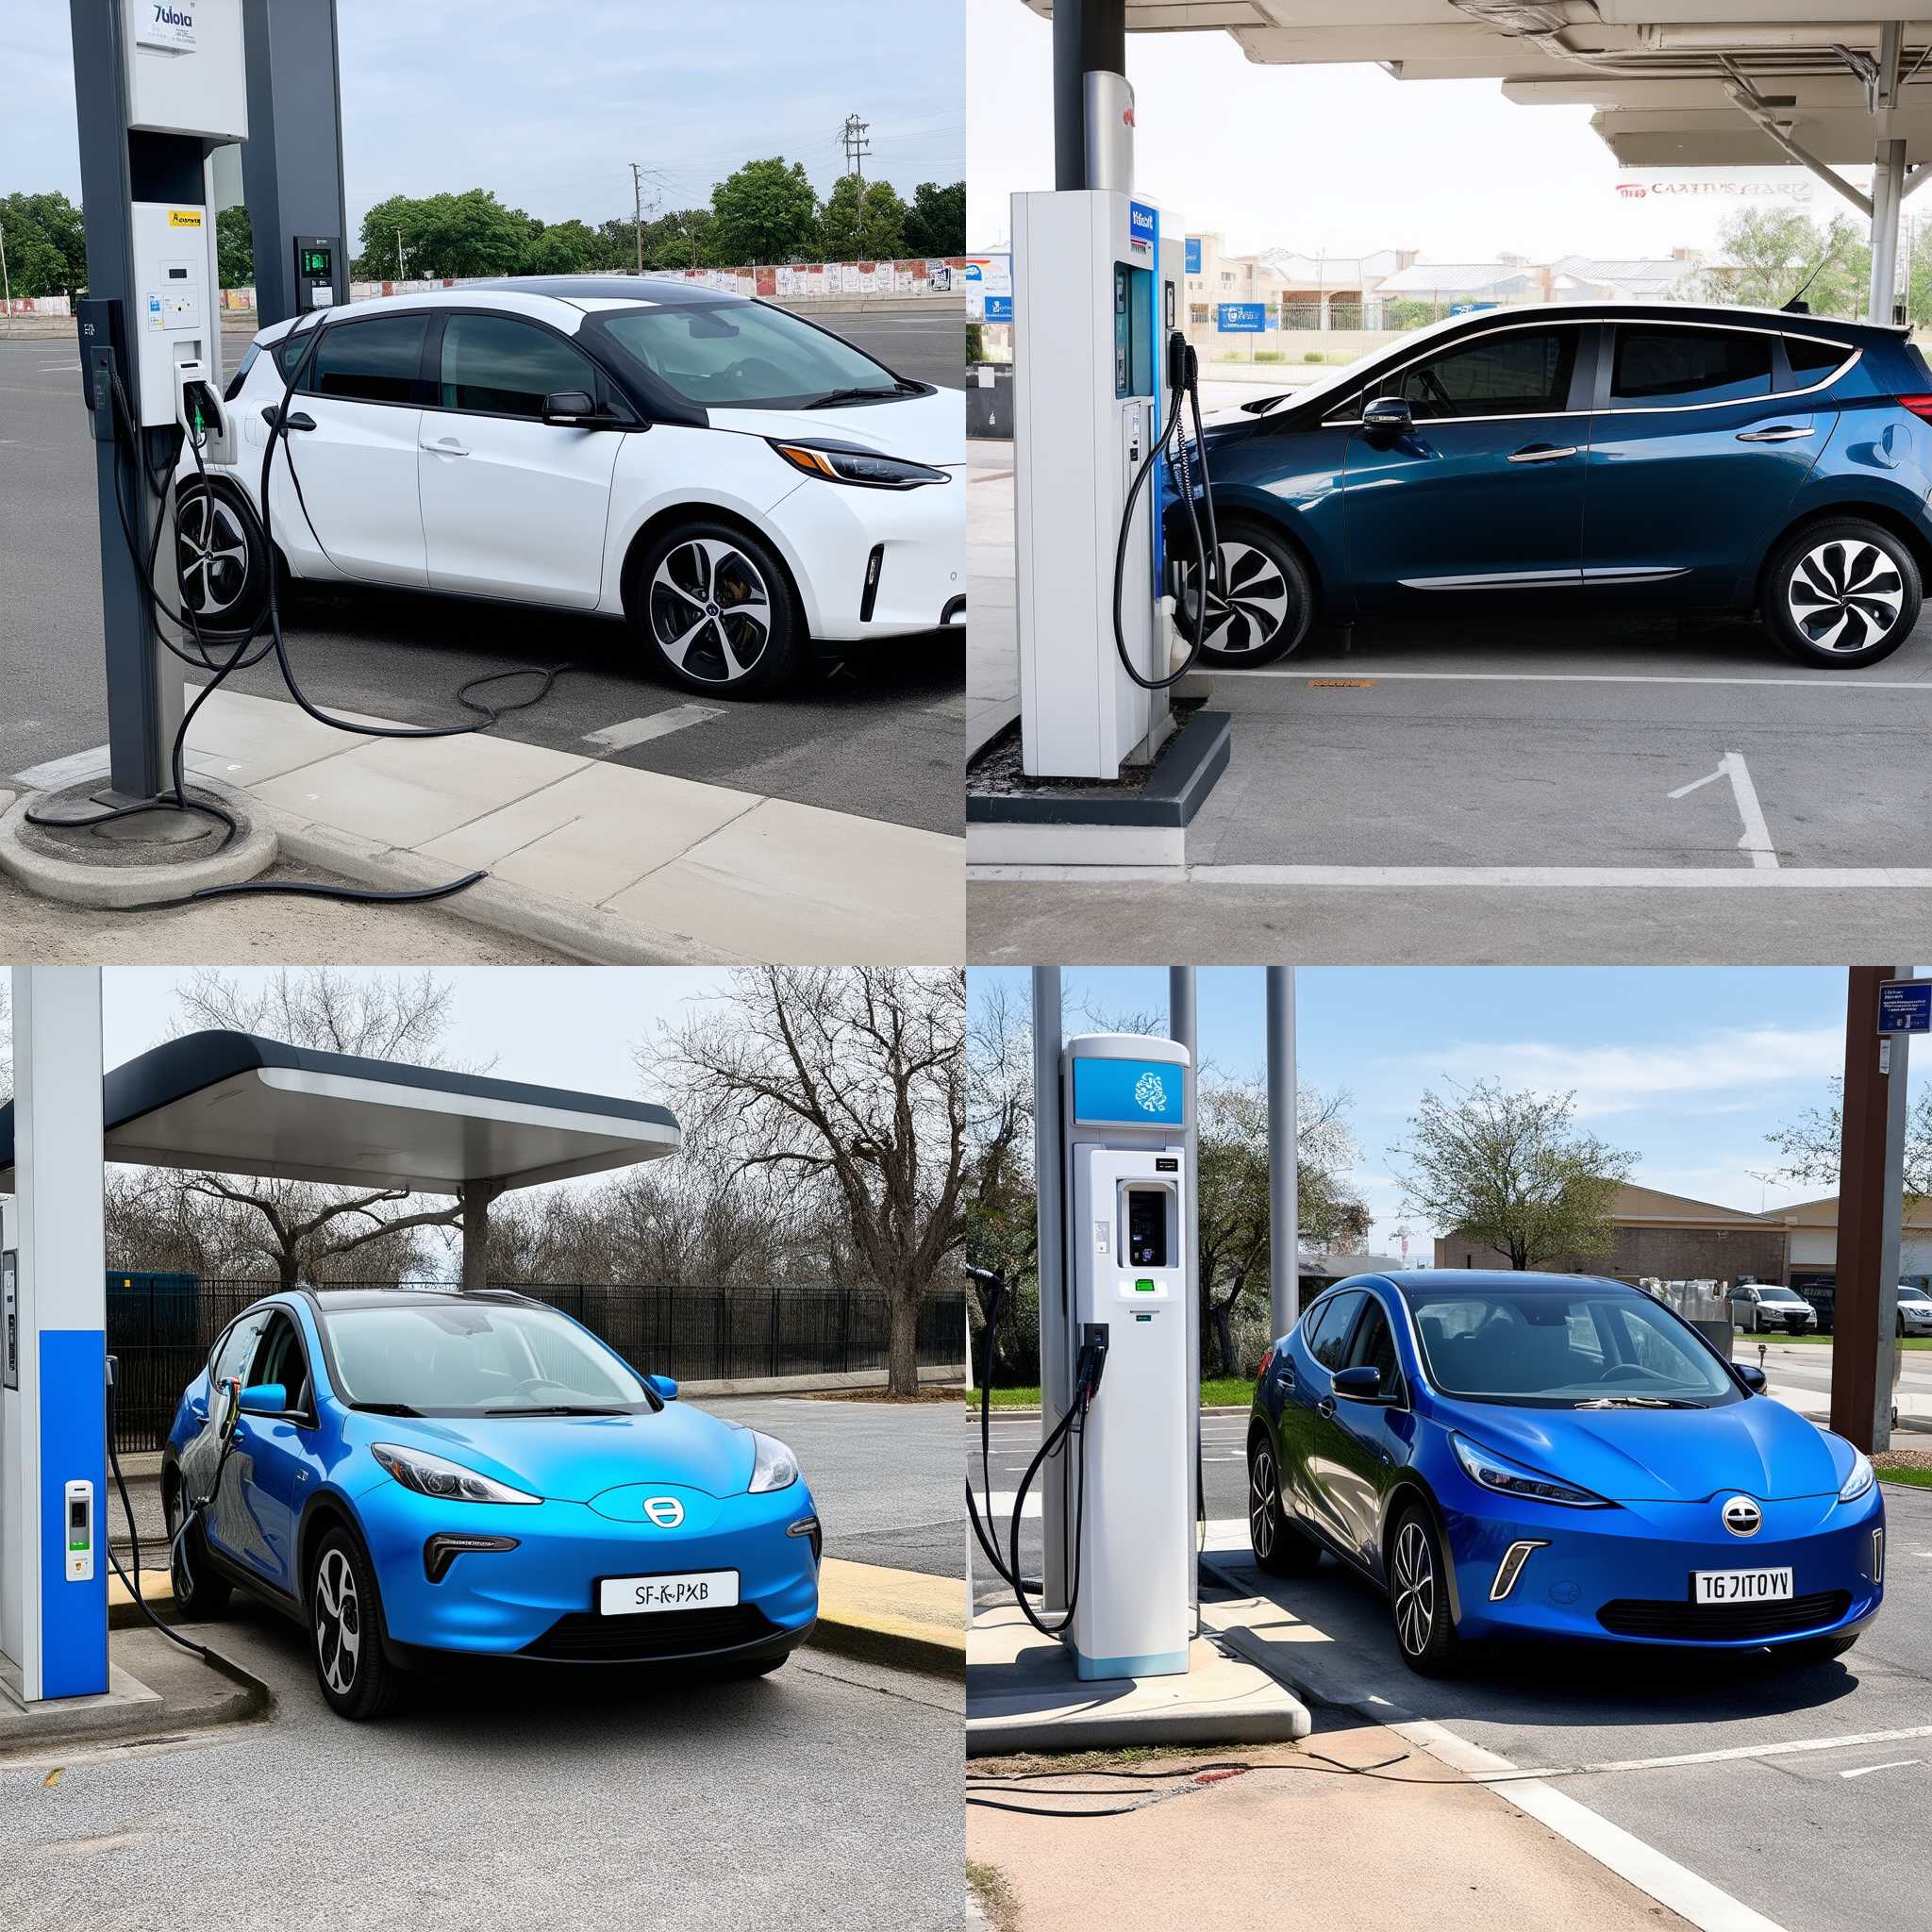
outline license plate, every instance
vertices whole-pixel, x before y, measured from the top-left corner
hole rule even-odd
[[[739,1603],[739,1572],[723,1570],[717,1571],[603,1579],[600,1584],[600,1613],[609,1616],[733,1607]]]
[[[1716,1605],[1784,1600],[1793,1598],[1793,1574],[1790,1568],[1761,1569],[1693,1573],[1694,1599],[1697,1603]]]

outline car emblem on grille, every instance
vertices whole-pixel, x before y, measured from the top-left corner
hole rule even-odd
[[[643,1502],[643,1510],[656,1526],[674,1529],[683,1523],[685,1513],[683,1506],[676,1497],[660,1495],[648,1497]]]
[[[1725,1500],[1721,1508],[1721,1518],[1726,1530],[1738,1537],[1754,1536],[1762,1524],[1762,1512],[1757,1503],[1745,1495],[1733,1495]]]

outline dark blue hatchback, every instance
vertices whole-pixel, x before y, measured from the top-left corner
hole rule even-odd
[[[1901,330],[1777,311],[1670,306],[1581,305],[1467,316],[1407,338],[1306,391],[1257,400],[1211,422],[1206,433],[1222,542],[1224,594],[1211,601],[1204,656],[1223,667],[1259,664],[1295,649],[1316,620],[1556,607],[1591,615],[1755,609],[1785,650],[1811,666],[1860,667],[1890,655],[1916,624],[1932,549],[1932,370]],[[1170,535],[1171,554],[1187,555],[1187,540]]]

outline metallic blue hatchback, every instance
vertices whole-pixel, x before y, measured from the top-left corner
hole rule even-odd
[[[1424,1674],[1449,1670],[1470,1641],[1529,1637],[1825,1658],[1848,1651],[1882,1604],[1886,1515],[1871,1461],[1851,1444],[1763,1393],[1762,1373],[1730,1363],[1669,1307],[1619,1281],[1561,1275],[1442,1270],[1350,1278],[1324,1293],[1262,1358],[1247,1446],[1251,1545],[1261,1569],[1285,1576],[1310,1574],[1326,1549],[1387,1591],[1402,1657]]]
[[[1878,662],[1912,631],[1932,554],[1932,370],[1903,330],[1786,312],[1674,306],[1580,305],[1464,316],[1409,336],[1305,390],[1259,399],[1213,419],[1205,433],[1222,541],[1222,584],[1211,597],[1203,656],[1218,666],[1257,665],[1295,649],[1317,619],[1555,608],[1593,616],[1754,609],[1789,654],[1808,665],[1845,668]],[[1190,545],[1170,522],[1169,555],[1187,558]],[[1183,603],[1198,595],[1191,563],[1184,565]]]
[[[678,1663],[723,1674],[758,1675],[775,1668],[810,1632],[817,1614],[821,1526],[792,1453],[774,1439],[678,1404],[674,1381],[641,1374],[563,1313],[508,1291],[292,1291],[257,1302],[226,1328],[183,1397],[164,1452],[162,1476],[177,1606],[189,1619],[216,1614],[240,1585],[308,1628],[323,1695],[345,1718],[373,1718],[392,1703],[401,1673],[437,1654],[579,1664]]]

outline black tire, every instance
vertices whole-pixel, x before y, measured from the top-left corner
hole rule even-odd
[[[1391,1532],[1388,1590],[1397,1646],[1408,1667],[1424,1676],[1450,1675],[1460,1663],[1460,1644],[1457,1634],[1441,1554],[1431,1517],[1421,1504],[1403,1505]]]
[[[356,1723],[378,1719],[393,1707],[400,1690],[400,1677],[383,1649],[380,1599],[373,1570],[357,1541],[339,1527],[324,1537],[309,1575],[307,1607],[319,1686],[325,1698],[337,1714]]]
[[[1808,666],[1840,669],[1862,668],[1889,657],[1910,634],[1920,616],[1923,593],[1920,571],[1907,544],[1880,525],[1855,516],[1807,525],[1787,540],[1772,558],[1763,583],[1762,610],[1767,628],[1789,656]]]
[[[265,608],[268,589],[268,565],[257,521],[223,490],[210,488],[196,478],[181,482],[175,497],[175,533],[180,611],[212,631],[235,631],[252,625]]]
[[[1315,597],[1311,576],[1298,551],[1279,532],[1260,522],[1227,520],[1219,528],[1223,594],[1209,600],[1208,633],[1199,655],[1199,663],[1209,668],[1233,669],[1264,665],[1291,654],[1304,642],[1314,622]],[[1181,608],[1176,618],[1184,637],[1188,634],[1198,591],[1199,568],[1192,556],[1191,533],[1176,533],[1170,525],[1169,555],[1182,560]]]
[[[1288,1520],[1280,1507],[1279,1484],[1273,1443],[1258,1432],[1248,1446],[1248,1468],[1250,1486],[1248,1509],[1251,1545],[1257,1566],[1270,1574],[1304,1577],[1315,1572],[1322,1556],[1320,1546]]]
[[[756,1679],[775,1672],[789,1660],[790,1651],[773,1657],[741,1660],[726,1660],[712,1667],[712,1675],[722,1681],[740,1681]]]
[[[233,1591],[230,1582],[215,1571],[198,1522],[183,1536],[179,1535],[184,1506],[180,1483],[177,1478],[167,1493],[164,1513],[170,1540],[170,1570],[175,1613],[183,1621],[199,1622],[217,1618],[226,1610]]]
[[[1782,1659],[1797,1666],[1812,1665],[1831,1661],[1850,1652],[1858,1641],[1858,1633],[1809,1640],[1779,1649]]]
[[[727,523],[695,519],[660,531],[639,557],[632,575],[628,612],[631,626],[664,675],[683,689],[726,698],[752,699],[771,695],[792,678],[804,654],[804,622],[785,570],[770,545]]]

